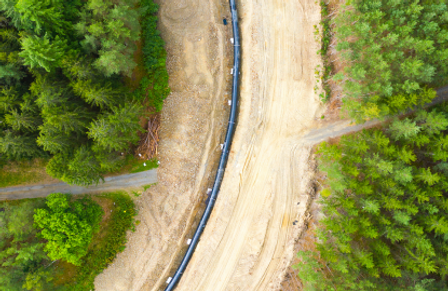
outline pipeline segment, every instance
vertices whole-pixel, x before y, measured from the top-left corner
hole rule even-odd
[[[226,135],[218,167],[213,186],[208,203],[197,228],[186,252],[178,268],[165,289],[165,291],[173,291],[180,280],[192,256],[210,216],[219,192],[228,158],[236,126],[237,113],[238,97],[239,74],[240,68],[240,39],[238,23],[238,19],[235,0],[229,0],[232,19],[232,25],[234,41],[234,57],[233,74],[232,95],[232,99],[230,112]]]

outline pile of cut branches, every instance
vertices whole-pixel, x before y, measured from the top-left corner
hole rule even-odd
[[[142,154],[142,157],[149,160],[157,156],[157,151],[159,139],[159,135],[158,134],[160,126],[160,114],[154,114],[149,118],[147,126],[147,130],[143,137],[140,139],[140,143],[137,152]]]

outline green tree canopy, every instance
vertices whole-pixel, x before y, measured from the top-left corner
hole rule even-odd
[[[41,268],[41,264],[48,259],[44,251],[44,243],[40,241],[36,237],[36,231],[33,227],[32,221],[35,205],[33,201],[25,201],[17,205],[3,204],[0,213],[0,290],[16,291],[23,290],[21,285],[25,282],[26,272],[36,272]]]
[[[110,151],[119,151],[125,149],[130,143],[134,143],[139,140],[138,131],[142,129],[138,124],[139,116],[142,108],[136,104],[131,104],[127,103],[122,106],[112,108],[112,112],[103,114],[100,118],[91,124],[89,130],[89,137],[93,139],[98,146]]]
[[[426,103],[436,96],[433,90],[428,89],[446,84],[448,73],[448,51],[446,47],[448,40],[448,7],[446,1],[382,0],[375,1],[367,0],[345,1],[333,23],[337,44],[336,48],[339,52],[344,66],[344,71],[334,76],[334,80],[342,85],[346,96],[344,100],[344,109],[354,118],[360,120],[379,117],[400,112],[416,105]]]
[[[59,193],[48,195],[46,203],[48,208],[35,210],[34,221],[37,227],[41,230],[39,235],[47,241],[45,248],[49,258],[53,260],[57,260],[62,259],[75,265],[80,265],[80,259],[87,253],[87,248],[92,239],[94,233],[99,230],[99,225],[103,212],[100,206],[89,199],[85,198],[77,200],[71,202],[66,195]]]
[[[63,56],[66,49],[66,42],[57,36],[55,39],[50,41],[50,39],[46,33],[43,37],[33,36],[22,36],[21,41],[22,51],[19,55],[23,58],[24,64],[29,66],[32,68],[42,68],[49,72],[53,70],[60,65]]]
[[[309,287],[324,290],[337,286],[342,289],[355,290],[412,290],[420,280],[435,279],[432,286],[439,286],[440,290],[447,290],[444,281],[448,273],[448,219],[448,174],[447,170],[448,128],[448,106],[444,105],[438,109],[417,112],[413,117],[393,121],[386,130],[373,129],[342,137],[338,144],[323,143],[318,150],[320,165],[320,169],[329,175],[325,183],[329,186],[322,197],[323,212],[325,216],[320,222],[317,247],[320,255],[320,260],[314,253],[302,253],[303,260],[311,265],[299,266],[301,279],[308,280]],[[327,274],[325,265],[330,269],[333,275]],[[309,273],[319,271],[315,274]]]

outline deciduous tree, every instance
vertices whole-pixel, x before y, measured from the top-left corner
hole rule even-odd
[[[52,194],[47,197],[47,208],[35,210],[34,219],[36,226],[41,229],[40,236],[48,241],[45,246],[45,251],[52,260],[62,259],[75,265],[80,265],[80,260],[87,252],[87,248],[91,240],[94,233],[98,231],[103,211],[99,205],[86,198],[70,202],[67,196],[59,193]]]

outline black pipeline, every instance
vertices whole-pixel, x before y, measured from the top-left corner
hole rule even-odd
[[[234,47],[234,59],[233,74],[232,95],[231,106],[228,125],[217,172],[215,178],[213,186],[208,203],[197,228],[180,265],[166,287],[165,291],[170,291],[174,289],[181,278],[193,254],[213,209],[216,200],[218,195],[223,178],[226,165],[236,126],[238,98],[238,88],[240,65],[240,41],[237,12],[235,2],[235,0],[229,0],[232,19],[232,26],[234,39],[233,43]]]

